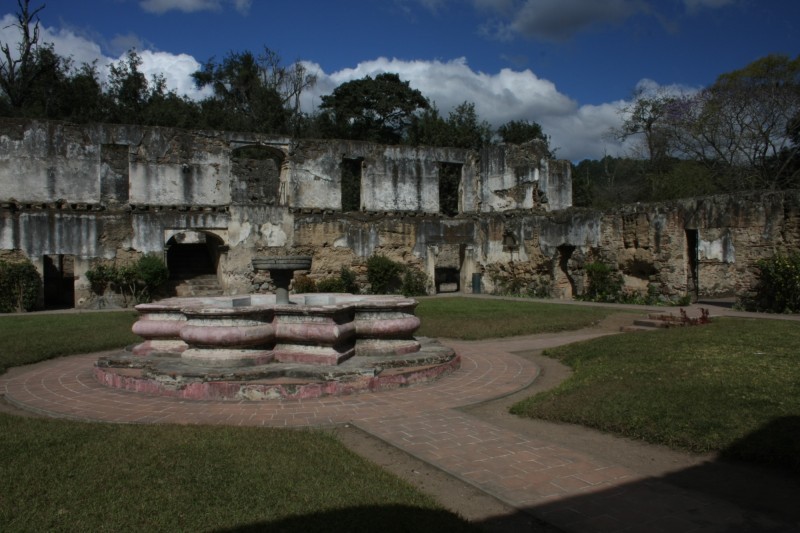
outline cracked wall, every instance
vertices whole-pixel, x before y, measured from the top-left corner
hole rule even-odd
[[[315,257],[310,275],[316,279],[335,274],[345,265],[363,276],[366,259],[377,252],[412,266],[470,292],[474,273],[482,276],[483,290],[528,292],[566,298],[584,291],[586,262],[602,261],[620,270],[630,291],[645,291],[652,285],[667,299],[693,291],[710,296],[737,294],[752,284],[756,260],[800,244],[797,192],[763,193],[690,199],[672,203],[628,206],[608,213],[571,208],[569,162],[549,160],[540,145],[494,146],[478,152],[449,148],[387,146],[351,141],[296,140],[275,136],[108,125],[77,125],[53,122],[0,119],[0,250],[7,257],[27,256],[42,270],[45,255],[75,256],[76,301],[87,294],[86,270],[101,261],[117,261],[145,253],[165,253],[168,238],[183,230],[216,235],[223,243],[218,255],[217,277],[228,295],[263,290],[267,285],[251,269],[253,256],[307,254]],[[343,164],[360,164],[357,211],[342,211]],[[449,194],[457,193],[457,202],[440,198],[439,173],[448,168]],[[696,264],[697,280],[690,279]]]

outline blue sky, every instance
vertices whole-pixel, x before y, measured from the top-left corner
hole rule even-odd
[[[170,88],[197,98],[189,75],[211,56],[221,60],[229,51],[259,51],[266,46],[278,52],[287,64],[299,60],[318,74],[318,84],[302,102],[308,112],[339,83],[383,72],[395,72],[434,101],[444,114],[463,101],[473,101],[480,116],[496,127],[511,119],[536,120],[551,137],[559,157],[575,160],[625,154],[635,148],[608,137],[607,131],[621,121],[619,112],[637,88],[690,91],[712,83],[719,74],[740,68],[765,55],[777,52],[795,57],[800,51],[800,0],[348,0],[330,1],[295,0],[288,2],[261,0],[49,0],[40,15],[44,39],[55,44],[56,51],[79,62],[97,60],[102,73],[131,47],[142,55],[145,73],[164,72]],[[0,40],[7,42],[15,37],[8,27],[17,8],[17,0],[2,0]],[[34,8],[43,2],[30,0]]]

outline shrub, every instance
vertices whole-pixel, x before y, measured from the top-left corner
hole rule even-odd
[[[402,286],[402,281],[399,277],[403,270],[403,266],[382,255],[373,255],[367,261],[367,279],[370,284],[372,294],[389,294],[396,293]]]
[[[533,298],[552,298],[553,284],[552,278],[548,276],[537,276],[530,282],[528,284],[526,291],[527,296]]]
[[[115,267],[101,264],[93,268],[88,270],[85,275],[90,283],[92,292],[98,295],[103,295],[109,284],[113,282],[115,275]]]
[[[308,275],[303,274],[298,276],[294,280],[293,289],[295,293],[312,293],[317,292],[317,286],[314,280],[307,276]]]
[[[348,293],[357,294],[361,291],[356,281],[356,275],[353,271],[348,268],[343,266],[340,272],[340,278],[342,282],[344,290],[342,291]]]
[[[344,285],[340,277],[330,277],[329,278],[325,278],[316,283],[316,291],[324,293],[337,293],[346,292],[344,289]]]
[[[427,294],[428,276],[423,272],[419,270],[411,268],[407,268],[403,276],[403,280],[401,289],[401,293],[406,297],[415,296],[422,296]]]
[[[156,290],[169,279],[169,270],[161,258],[155,255],[143,255],[136,263],[119,266],[107,265],[99,265],[89,270],[85,274],[91,285],[92,291],[96,294],[102,296],[106,289],[110,285],[123,296],[123,301],[127,306],[129,296],[135,303],[150,302]]]
[[[581,295],[580,299],[589,301],[602,302],[618,302],[622,297],[622,292],[624,281],[621,274],[604,263],[598,262],[594,262],[585,264],[588,281],[587,288],[585,294]]]
[[[35,308],[38,302],[42,280],[40,275],[34,266],[30,261],[16,262],[8,262],[0,261],[0,312],[30,311]]]
[[[743,302],[745,307],[752,310],[764,311],[778,313],[793,313],[800,312],[800,252],[795,251],[787,255],[777,254],[770,258],[759,260],[757,264],[758,271],[756,283],[752,289],[753,294]]]

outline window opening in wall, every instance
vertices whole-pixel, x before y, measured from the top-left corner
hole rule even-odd
[[[460,292],[460,271],[456,268],[435,268],[435,281],[437,294],[438,293]]]
[[[43,278],[44,300],[45,307],[49,309],[62,309],[74,307],[74,255],[44,255],[43,260],[44,274]]]
[[[341,207],[343,212],[361,211],[361,185],[363,158],[342,158],[341,167]]]
[[[232,184],[231,194],[233,203],[246,204],[275,205],[279,203],[281,185],[280,180],[280,172],[284,157],[279,150],[263,146],[245,146],[233,150],[231,155],[232,173],[235,178]]]
[[[687,278],[687,293],[695,299],[699,296],[699,234],[697,229],[685,229],[686,236]]]
[[[458,163],[453,163],[439,162],[439,198],[440,212],[446,216],[454,216],[458,214],[459,210],[459,190],[461,182],[462,170],[463,165]]]

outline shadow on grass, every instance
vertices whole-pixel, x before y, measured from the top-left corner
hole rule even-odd
[[[236,527],[216,530],[219,533],[253,533],[265,531],[296,532],[326,532],[337,531],[374,533],[409,532],[470,532],[477,533],[483,531],[529,531],[545,533],[555,531],[552,528],[521,512],[513,516],[492,518],[480,524],[471,524],[449,511],[424,509],[400,505],[392,506],[362,506],[297,516],[277,521],[249,524]]]
[[[722,452],[718,459],[662,476],[635,481],[608,489],[588,490],[586,495],[562,499],[526,509],[535,516],[555,526],[569,530],[615,529],[622,526],[617,521],[620,517],[640,530],[676,531],[694,530],[703,531],[758,532],[762,531],[781,532],[800,531],[800,506],[797,505],[800,489],[800,416],[788,416],[779,418],[741,439]],[[793,471],[786,463],[787,453],[795,460]],[[763,465],[768,462],[781,463],[782,467]],[[741,458],[762,463],[742,462]],[[776,462],[771,459],[780,456],[784,457]],[[753,455],[756,450],[759,457]]]

